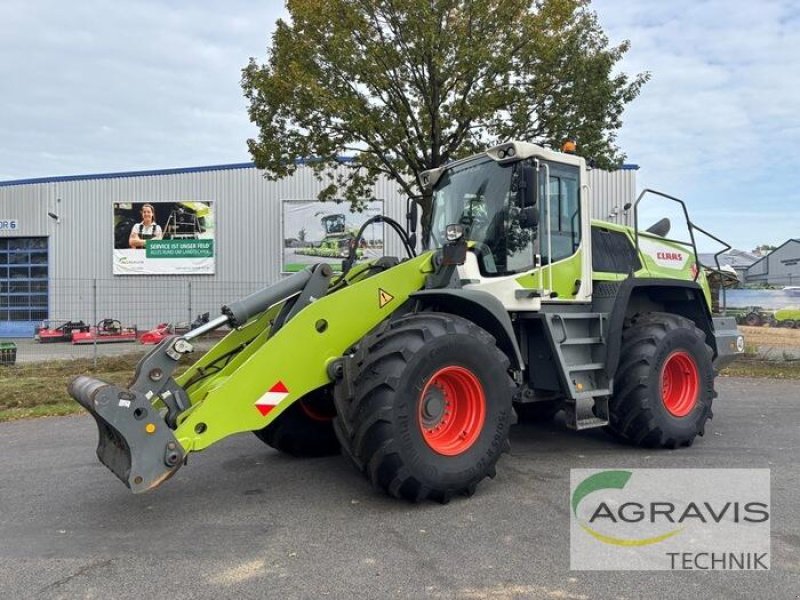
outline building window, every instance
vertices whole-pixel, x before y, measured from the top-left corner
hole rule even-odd
[[[42,237],[34,238],[0,238],[0,322],[36,322],[48,318],[48,253],[47,238]]]

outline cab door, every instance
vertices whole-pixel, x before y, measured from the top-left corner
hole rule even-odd
[[[539,162],[539,227],[534,247],[536,269],[517,280],[524,286],[542,290],[542,301],[557,301],[586,300],[583,283],[583,232],[586,218],[583,207],[585,200],[581,184],[581,171],[579,167],[544,161]]]

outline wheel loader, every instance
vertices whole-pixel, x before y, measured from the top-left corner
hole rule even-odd
[[[494,476],[497,461],[509,447],[509,429],[516,421],[549,419],[562,410],[567,427],[576,430],[600,427],[632,445],[672,449],[691,445],[712,416],[715,373],[745,349],[734,318],[712,314],[706,267],[698,264],[695,233],[709,234],[691,222],[682,200],[647,189],[633,204],[633,228],[592,219],[592,191],[586,183],[587,166],[583,158],[523,142],[510,142],[422,174],[421,183],[433,199],[430,227],[422,242],[423,252],[416,254],[416,203],[410,203],[407,229],[386,216],[374,216],[359,230],[357,241],[371,222],[383,222],[399,235],[407,256],[358,262],[352,251],[338,276],[327,264],[318,264],[221,308],[221,315],[189,333],[167,337],[140,360],[129,387],[119,387],[88,376],[76,377],[69,392],[95,419],[99,430],[98,458],[135,493],[153,489],[172,476],[190,456],[231,435],[250,431],[276,450],[300,456],[341,453],[379,489],[397,498],[446,502],[455,495],[471,495],[483,479]],[[638,228],[639,203],[646,194],[680,205],[685,216],[689,240],[670,238],[670,222],[664,219],[644,231]],[[195,338],[226,325],[232,331],[179,376],[174,375],[179,362],[192,352]]]

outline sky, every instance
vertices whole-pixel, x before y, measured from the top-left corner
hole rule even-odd
[[[232,163],[250,161],[244,140],[255,135],[239,85],[240,71],[251,56],[264,61],[276,19],[285,15],[282,1],[109,1],[2,0],[0,8],[0,181],[26,178]],[[686,199],[693,221],[745,251],[763,243],[778,245],[790,237],[800,238],[800,28],[800,4],[795,0],[636,0],[595,0],[592,5],[612,43],[630,39],[631,48],[619,67],[630,74],[649,70],[653,77],[625,113],[618,141],[629,162],[638,164],[637,187],[651,187]]]

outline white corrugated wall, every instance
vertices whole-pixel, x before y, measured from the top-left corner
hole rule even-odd
[[[633,210],[625,211],[624,207],[626,203],[634,203],[636,196],[636,168],[628,167],[613,171],[606,171],[595,169],[588,171],[588,183],[590,187],[593,214],[592,218],[629,226],[633,224]]]

